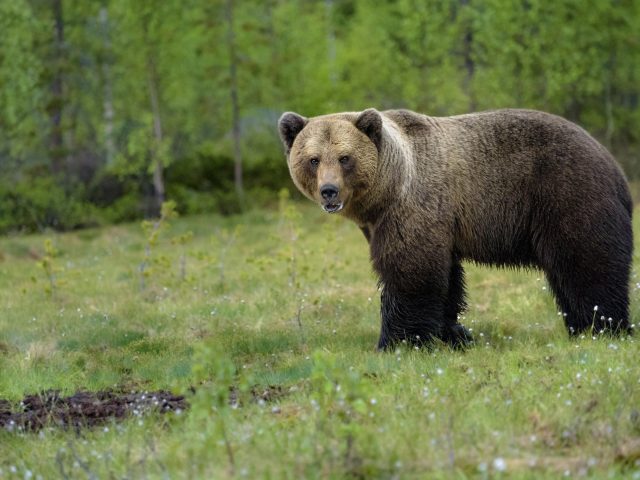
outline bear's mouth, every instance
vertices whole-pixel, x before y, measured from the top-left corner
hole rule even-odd
[[[326,213],[336,213],[343,209],[344,203],[342,202],[338,202],[340,203],[328,203],[323,205],[322,207]]]

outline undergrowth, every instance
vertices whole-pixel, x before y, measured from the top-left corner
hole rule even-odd
[[[639,478],[640,474],[640,372],[636,338],[567,338],[543,276],[539,272],[492,270],[466,264],[471,304],[462,321],[475,334],[476,345],[461,353],[440,345],[430,351],[402,347],[384,355],[374,351],[379,327],[379,297],[365,239],[354,225],[309,206],[296,205],[283,193],[277,211],[254,211],[233,217],[201,216],[178,218],[170,208],[160,224],[114,226],[65,234],[3,237],[0,241],[0,296],[4,308],[0,323],[0,397],[16,403],[26,394],[54,388],[68,395],[80,389],[101,390],[115,387],[138,391],[168,389],[187,395],[192,408],[179,414],[142,417],[79,432],[51,427],[38,433],[0,432],[0,477],[15,478],[265,478],[537,478],[546,477]],[[632,318],[638,321],[638,278],[632,284]]]

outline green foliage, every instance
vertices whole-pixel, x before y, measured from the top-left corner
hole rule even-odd
[[[209,388],[200,389],[196,397],[196,410],[199,405],[205,410],[205,415],[209,415],[211,410],[219,412],[227,412],[229,405],[229,393],[234,386],[235,382],[235,366],[231,360],[219,346],[213,343],[204,343],[199,345],[194,354],[193,365],[191,374],[195,383],[201,385],[206,383],[211,385]]]
[[[170,265],[169,259],[164,255],[153,255],[158,245],[162,233],[166,231],[170,225],[170,221],[178,217],[176,209],[176,203],[173,201],[167,201],[162,204],[159,218],[152,220],[144,220],[141,225],[146,241],[144,249],[144,260],[139,264],[140,290],[144,292],[147,286],[147,279],[156,279],[169,269]],[[188,239],[185,233],[183,243],[186,243]]]
[[[47,283],[45,286],[45,293],[52,297],[55,295],[58,283],[57,274],[60,270],[58,266],[55,263],[55,259],[59,254],[58,250],[54,247],[52,240],[48,238],[44,243],[44,254],[38,264],[42,269],[47,279]]]
[[[202,424],[211,425],[210,419],[213,414],[215,420],[211,428],[207,429],[204,435],[205,441],[199,447],[208,450],[217,447],[218,439],[222,438],[229,465],[231,475],[233,475],[236,468],[233,449],[230,439],[229,425],[232,407],[238,408],[238,398],[241,392],[245,392],[248,388],[248,383],[237,378],[234,363],[218,343],[203,343],[196,349],[192,371],[192,377],[199,387],[192,399],[193,411],[190,420],[196,429]]]
[[[186,245],[190,243],[193,238],[193,231],[189,231],[171,239],[171,243],[176,246],[180,249],[179,268],[179,276],[180,280],[184,281],[187,276],[187,256]]]
[[[0,172],[13,186],[37,166],[39,176],[58,175],[51,181],[82,206],[84,212],[96,205],[106,221],[127,221],[158,212],[149,201],[165,173],[165,197],[176,201],[182,214],[215,211],[231,215],[243,210],[234,188],[230,62],[235,59],[242,157],[248,206],[275,201],[275,193],[290,183],[275,125],[282,110],[296,110],[308,116],[337,111],[376,108],[408,108],[434,115],[449,115],[502,107],[536,108],[563,115],[585,127],[615,153],[632,179],[640,175],[640,68],[640,3],[632,0],[584,2],[575,1],[507,0],[426,2],[414,0],[237,1],[169,0],[163,2],[112,0],[96,2],[25,0],[0,0],[0,25],[4,34],[0,40]],[[33,219],[1,212],[0,230],[34,230]],[[98,199],[93,188],[109,177],[117,177],[127,187],[103,191]],[[228,37],[232,28],[235,38],[236,58],[231,60]],[[229,5],[233,5],[234,22],[226,22]],[[70,228],[69,221],[55,223],[55,228]],[[60,21],[64,39],[54,37]],[[16,192],[29,203],[28,190]],[[53,6],[61,4],[61,16]]]
[[[301,233],[300,222],[302,216],[296,205],[290,199],[290,192],[286,189],[282,189],[279,193],[279,207],[282,241],[281,243],[282,247],[279,253],[281,259],[285,262],[289,288],[291,297],[296,303],[296,310],[294,316],[295,321],[300,330],[303,342],[305,339],[302,317],[308,285],[306,285],[309,271],[308,265],[304,264],[300,265],[300,248],[298,240]]]
[[[216,231],[215,235],[211,237],[211,246],[215,256],[214,258],[217,259],[217,269],[219,273],[218,285],[221,291],[225,291],[226,287],[226,280],[225,273],[228,259],[227,256],[229,250],[236,240],[238,235],[242,230],[241,226],[238,226],[231,231],[224,229]]]
[[[466,264],[470,308],[461,322],[473,330],[477,343],[463,352],[442,347],[381,353],[374,350],[379,327],[379,295],[369,262],[367,243],[355,225],[325,213],[308,202],[295,204],[283,194],[283,210],[260,210],[226,218],[218,215],[172,218],[153,244],[153,257],[165,257],[170,268],[157,273],[147,291],[157,293],[151,301],[141,301],[136,270],[149,237],[138,223],[57,234],[0,237],[0,304],[4,305],[0,321],[0,396],[18,404],[25,394],[54,389],[67,396],[79,390],[167,390],[186,395],[191,407],[176,414],[136,416],[93,429],[45,428],[40,435],[0,429],[0,468],[5,476],[23,478],[93,477],[98,478],[518,478],[632,478],[637,472],[640,391],[637,338],[568,338],[540,272],[489,269]],[[308,294],[303,319],[305,342],[292,318],[299,304],[290,284],[291,259],[281,253],[291,239],[287,207],[295,207],[297,269],[300,288]],[[47,238],[59,253],[52,255],[57,285],[55,302],[49,301],[39,282],[48,280],[39,262]],[[184,246],[189,256],[187,281],[180,280],[175,270]],[[631,318],[640,317],[639,289],[633,280]],[[224,258],[224,290],[219,289],[218,259]],[[634,215],[634,231],[640,231],[640,215]]]
[[[169,221],[177,217],[176,206],[175,202],[170,201],[162,203],[160,217],[157,219],[152,221],[148,220],[143,221],[141,225],[147,239],[147,243],[151,248],[157,244],[160,233],[169,226]]]
[[[44,92],[39,88],[38,81],[42,72],[44,59],[39,57],[36,49],[37,31],[46,28],[34,16],[27,0],[1,0],[0,5],[0,29],[3,33],[0,39],[0,156],[5,152],[14,159],[21,159],[25,156],[39,153],[38,149],[33,150],[33,141],[37,134],[37,129],[44,113],[41,109]]]
[[[45,176],[41,177],[27,177],[14,182],[5,180],[0,182],[0,233],[4,233],[14,230],[20,230],[28,232],[41,231],[50,228],[61,230],[67,230],[94,225],[99,222],[99,215],[95,207],[82,199],[80,188],[72,193],[68,193],[57,183],[53,177]]]
[[[215,211],[227,215],[235,214],[241,212],[241,205],[233,190],[233,160],[227,155],[220,152],[220,147],[216,147],[210,143],[205,143],[194,155],[177,161],[168,167],[166,172],[167,192],[168,197],[176,201],[180,214],[197,214]],[[276,152],[272,152],[271,156],[253,158],[245,167],[245,181],[249,202],[254,205],[277,204],[277,198],[275,193],[290,182],[286,164],[281,157],[282,153],[279,144]],[[270,145],[273,151],[273,139],[268,145],[262,134],[262,138],[256,138],[251,141],[256,151],[266,151]],[[272,123],[268,128],[275,128]]]
[[[127,192],[117,198],[111,202],[107,206],[99,207],[99,215],[108,223],[118,223],[136,220],[142,215],[141,200],[139,193],[135,192]]]
[[[343,444],[337,448],[333,445],[318,445],[318,456],[324,464],[329,458],[331,463],[340,462],[345,474],[353,475],[364,474],[359,470],[361,461],[358,449],[362,441],[366,441],[366,435],[361,425],[375,416],[376,397],[371,397],[366,380],[352,367],[346,370],[337,364],[335,355],[317,350],[313,356],[313,366],[310,377],[312,387],[311,400],[315,413],[315,421],[318,434]]]

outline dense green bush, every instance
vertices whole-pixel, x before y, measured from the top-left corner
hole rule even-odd
[[[130,176],[126,177],[116,175],[107,171],[103,171],[94,178],[87,190],[86,195],[87,201],[99,209],[101,218],[110,223],[118,222],[131,221],[141,218],[145,214],[144,201],[144,193],[141,187],[146,183],[143,179]]]
[[[80,183],[55,178],[45,171],[40,170],[13,182],[9,180],[0,181],[0,234],[12,231],[32,232],[52,228],[58,230],[69,230],[104,223],[115,223],[139,220],[154,214],[152,188],[148,174],[120,175],[103,170],[85,187]],[[215,212],[225,215],[240,213],[245,207],[277,205],[277,190],[291,185],[284,158],[268,157],[248,163],[245,167],[245,197],[243,203],[236,195],[233,180],[233,159],[204,149],[194,156],[174,161],[166,171],[166,197],[176,202],[180,214],[198,214]]]
[[[165,178],[168,187],[179,185],[188,189],[203,192],[215,190],[233,190],[234,160],[226,155],[218,154],[213,147],[205,144],[196,151],[194,155],[182,158],[175,161],[166,169]]]
[[[175,200],[181,214],[213,212],[228,214],[273,202],[280,188],[292,188],[275,125],[282,111],[293,110],[307,116],[369,108],[406,108],[436,116],[507,107],[539,109],[564,116],[585,128],[615,154],[630,179],[640,178],[640,8],[637,1],[602,2],[506,0],[419,2],[412,0],[376,1],[371,0],[295,1],[190,2],[187,16],[182,1],[144,2],[105,0],[98,2],[52,2],[17,0],[0,3],[0,179],[55,175],[59,182],[22,180],[18,186],[4,180],[0,195],[0,230],[32,230],[44,227],[71,228],[99,219],[110,222],[131,221],[158,214],[162,199]],[[242,152],[244,200],[237,199],[234,182],[234,152]],[[166,199],[154,194],[152,174],[164,173]],[[79,218],[68,219],[74,209],[82,210]],[[53,198],[38,197],[44,190]]]
[[[233,159],[226,155],[217,153],[213,146],[205,145],[198,150],[196,155],[178,160],[171,164],[166,171],[167,198],[174,200],[181,214],[193,214],[215,212],[227,215],[240,212],[243,206],[236,194],[233,181],[234,169]],[[284,157],[276,159],[275,155],[253,160],[244,165],[245,204],[259,206],[277,203],[277,191],[291,184]]]
[[[32,232],[52,228],[59,230],[68,230],[97,224],[99,217],[96,207],[82,199],[81,186],[71,190],[71,194],[67,192],[51,177],[27,177],[16,182],[6,181],[0,182],[0,233],[11,231],[23,231]]]

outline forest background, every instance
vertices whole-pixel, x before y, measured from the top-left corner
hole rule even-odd
[[[379,0],[139,0],[0,0],[0,193],[0,232],[59,230],[137,219],[157,214],[163,200],[174,199],[181,213],[216,212],[226,214],[277,203],[280,188],[292,188],[276,130],[277,117],[287,109],[309,116],[344,110],[407,108],[436,116],[507,107],[534,108],[562,115],[586,128],[614,153],[632,181],[640,177],[640,2],[629,0],[604,1],[560,0]]]

